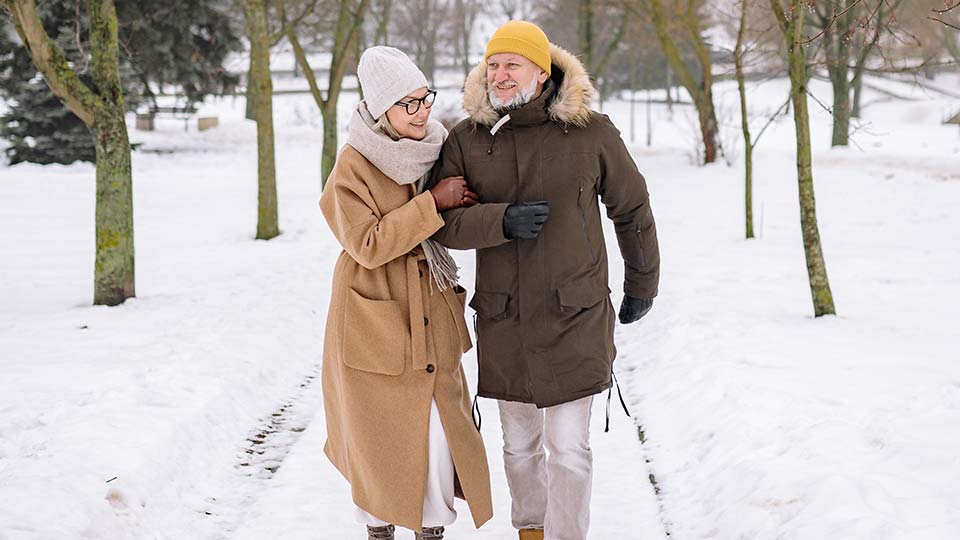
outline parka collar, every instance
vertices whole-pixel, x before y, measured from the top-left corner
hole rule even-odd
[[[518,125],[535,123],[546,120],[583,127],[589,123],[591,115],[591,104],[595,90],[583,65],[574,55],[558,46],[551,44],[552,75],[550,81],[554,85],[553,92],[548,95],[547,86],[539,98],[515,111],[511,112],[510,124]],[[487,91],[485,62],[482,62],[471,71],[465,83],[463,105],[465,110],[473,121],[484,126],[493,126],[501,116],[490,103]],[[545,116],[536,121],[526,118],[529,113],[535,115],[539,112]]]

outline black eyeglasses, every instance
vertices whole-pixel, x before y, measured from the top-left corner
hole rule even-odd
[[[434,103],[437,92],[434,90],[428,90],[427,94],[422,98],[412,98],[408,101],[398,101],[394,104],[397,106],[404,106],[409,115],[415,115],[419,110],[422,103],[425,108],[430,109]]]

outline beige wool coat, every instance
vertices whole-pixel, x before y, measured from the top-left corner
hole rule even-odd
[[[428,434],[431,400],[435,399],[455,466],[458,495],[467,501],[477,528],[492,516],[488,465],[482,440],[472,421],[469,389],[460,363],[462,354],[472,347],[464,316],[465,291],[459,287],[441,292],[431,280],[420,243],[444,225],[430,193],[416,195],[413,185],[401,186],[382,173],[350,145],[344,145],[323,192],[319,205],[331,230],[343,248],[335,267],[323,349],[322,382],[328,438],[324,450],[329,459],[350,483],[355,504],[382,520],[413,530],[420,531],[428,460]]]

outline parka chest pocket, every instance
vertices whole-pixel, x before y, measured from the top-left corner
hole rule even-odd
[[[410,346],[410,337],[407,329],[408,325],[399,302],[390,300],[372,300],[361,295],[351,288],[346,293],[343,323],[340,344],[340,355],[345,365],[356,370],[385,375],[398,376],[403,373],[406,362],[407,351]]]
[[[507,314],[508,294],[503,293],[476,291],[469,304],[477,313],[479,317],[483,319],[502,320],[506,318]]]

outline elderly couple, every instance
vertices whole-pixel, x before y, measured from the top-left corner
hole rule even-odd
[[[417,539],[436,540],[455,519],[454,497],[466,499],[477,528],[493,516],[484,441],[472,420],[471,400],[460,358],[472,345],[464,315],[466,291],[457,284],[457,266],[446,249],[476,249],[476,289],[470,304],[477,314],[478,396],[498,399],[506,474],[512,500],[512,522],[522,540],[585,540],[588,531],[592,476],[589,428],[593,396],[612,387],[614,317],[598,197],[613,222],[625,265],[624,299],[619,312],[620,323],[633,323],[650,310],[660,277],[658,243],[645,182],[609,118],[590,109],[594,88],[577,57],[550,43],[542,30],[530,22],[512,21],[499,28],[488,43],[483,62],[467,76],[462,104],[469,115],[449,133],[429,116],[435,95],[421,72],[405,54],[391,47],[370,47],[360,58],[358,74],[364,97],[350,122],[349,135],[319,201],[324,217],[343,249],[336,263],[325,337],[322,378],[328,435],[324,453],[350,483],[357,522],[367,526],[368,539],[394,539],[395,525],[413,530]]]

